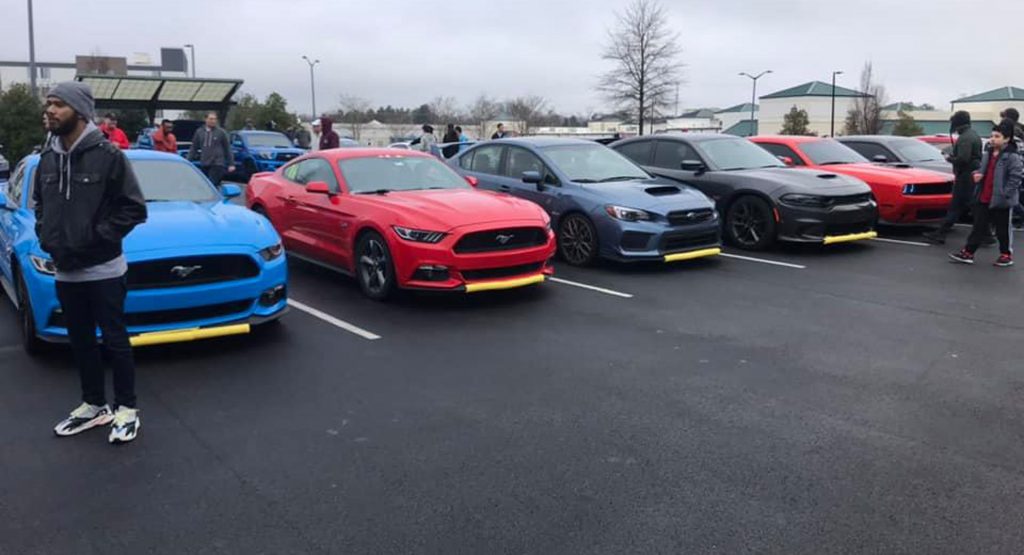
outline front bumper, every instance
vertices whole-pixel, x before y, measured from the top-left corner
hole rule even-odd
[[[795,207],[783,204],[778,212],[777,230],[779,240],[791,242],[810,243],[828,245],[837,243],[871,239],[878,235],[873,231],[878,215],[877,205],[872,201],[862,203],[842,205],[824,208]]]
[[[898,224],[932,223],[944,220],[952,200],[952,195],[905,195],[901,194],[892,199],[881,199],[879,207],[879,220],[885,223]]]
[[[618,262],[674,262],[714,256],[721,253],[721,240],[720,221],[716,219],[685,226],[673,226],[657,221],[645,221],[631,222],[616,220],[606,216],[594,214],[594,223],[598,230],[601,257]]]

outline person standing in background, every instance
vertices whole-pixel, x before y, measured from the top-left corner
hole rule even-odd
[[[319,150],[325,150],[339,148],[340,144],[340,137],[333,129],[333,121],[329,118],[325,116],[320,119],[320,125],[322,132],[319,143]]]
[[[459,142],[459,134],[456,132],[454,124],[448,123],[445,134],[442,139],[442,141],[446,146],[443,147],[442,154],[445,159],[448,159],[454,156],[458,153],[459,147],[457,143]]]
[[[199,160],[201,169],[215,186],[219,186],[225,174],[234,172],[235,168],[233,154],[228,136],[225,130],[218,126],[218,117],[215,112],[211,112],[206,115],[205,125],[195,131],[187,157],[191,161]]]
[[[311,122],[312,133],[311,142],[311,150],[316,151],[320,149],[319,145],[322,137],[322,128],[320,119],[316,119]]]
[[[424,124],[422,127],[422,133],[416,146],[418,150],[427,153],[431,153],[431,147],[437,143],[437,140],[433,133],[434,130],[432,126],[428,124]]]
[[[462,127],[457,125],[455,129],[458,135],[459,149],[459,153],[467,149],[469,145],[470,139],[463,131]]]
[[[122,149],[128,149],[130,144],[126,135],[118,126],[118,121],[116,115],[112,113],[107,113],[104,118],[104,123],[98,128],[108,141]]]
[[[505,138],[507,135],[506,131],[505,131],[503,123],[498,123],[496,132],[492,135],[491,139],[493,140]]]
[[[177,142],[176,137],[173,133],[173,123],[169,120],[165,119],[161,121],[161,125],[152,135],[154,150],[164,152],[177,154]]]
[[[967,111],[957,111],[950,119],[950,132],[958,134],[958,138],[946,160],[952,163],[954,176],[954,183],[952,199],[945,219],[938,229],[923,233],[923,237],[936,244],[944,244],[946,237],[963,214],[969,210],[974,190],[973,173],[979,168],[982,156],[981,139],[971,126],[971,117]]]

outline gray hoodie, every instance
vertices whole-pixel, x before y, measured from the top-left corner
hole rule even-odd
[[[195,131],[187,157],[190,161],[199,160],[202,167],[221,166],[226,167],[235,165],[229,137],[223,128],[216,127],[211,130],[205,125]]]
[[[995,163],[992,198],[989,204],[989,208],[1010,208],[1017,205],[1019,201],[1019,193],[1024,175],[1024,164],[1019,153],[1014,149],[1004,147]],[[987,149],[982,158],[981,164],[982,178],[976,185],[975,192],[975,200],[980,197],[985,177],[984,172],[987,170],[992,151]]]

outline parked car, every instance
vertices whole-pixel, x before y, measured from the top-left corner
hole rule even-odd
[[[559,252],[565,261],[573,265],[587,265],[600,258],[621,261],[656,261],[671,262],[720,254],[720,237],[718,215],[711,200],[691,187],[652,176],[627,158],[604,146],[588,140],[548,138],[513,138],[479,143],[452,158],[450,162],[461,174],[479,181],[479,188],[505,193],[535,202],[548,212],[557,231]]]
[[[305,149],[297,148],[286,135],[280,132],[268,131],[241,130],[230,132],[230,138],[237,172],[232,176],[242,182],[248,182],[252,175],[260,172],[273,171],[282,166],[289,161],[305,153]]]
[[[936,134],[934,135],[924,135],[913,137],[915,139],[930,145],[940,150],[944,156],[950,154],[957,138],[957,135],[941,134]]]
[[[802,168],[830,171],[859,178],[870,186],[878,204],[880,222],[892,224],[913,224],[938,222],[944,218],[950,202],[953,184],[951,175],[921,169],[892,167],[872,163],[852,149],[835,140],[803,136],[757,136],[749,139],[790,164]]]
[[[390,144],[388,148],[407,150],[411,149],[410,141],[403,141],[401,142],[397,142]]]
[[[824,171],[805,172],[792,169],[770,154],[745,139],[724,134],[688,134],[683,135],[665,134],[623,140],[613,144],[612,148],[640,165],[650,173],[695,187],[715,201],[719,212],[724,215],[723,226],[726,237],[734,244],[745,249],[758,250],[766,248],[778,240],[827,244],[875,238],[874,225],[878,212],[870,188],[860,179]]]
[[[385,301],[399,289],[408,289],[473,293],[486,290],[509,289],[542,283],[554,271],[548,262],[556,250],[548,216],[539,207],[522,200],[474,189],[469,182],[437,159],[424,153],[381,148],[319,150],[298,158],[277,171],[255,174],[246,190],[246,203],[253,210],[268,217],[281,234],[289,255],[354,276],[366,297]]]
[[[199,170],[178,155],[131,149],[125,152],[147,200],[148,221],[134,229],[125,240],[124,249],[128,263],[126,313],[128,329],[134,345],[173,342],[249,332],[250,326],[274,320],[286,311],[287,266],[280,238],[266,219],[227,201],[241,192],[236,185],[224,185],[219,193]],[[53,264],[48,254],[42,251],[36,236],[32,185],[39,158],[33,154],[19,163],[5,192],[0,195],[0,285],[16,306],[24,345],[29,352],[39,351],[47,342],[65,342],[67,337],[65,321],[56,294]]]
[[[881,135],[840,136],[836,140],[858,152],[865,158],[874,162],[892,166],[915,167],[952,175],[952,165],[945,158],[941,151],[921,141],[912,138],[897,136]]]

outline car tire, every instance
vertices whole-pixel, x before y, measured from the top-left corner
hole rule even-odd
[[[373,300],[383,302],[392,297],[397,287],[397,281],[392,257],[385,239],[379,234],[375,232],[368,232],[361,237],[357,244],[355,254],[355,270],[356,278],[364,295]]]
[[[573,266],[587,266],[592,265],[598,256],[599,246],[597,231],[592,222],[584,215],[577,213],[573,213],[564,217],[560,222],[557,240],[558,246],[558,252],[562,259]]]
[[[777,234],[776,224],[772,208],[767,202],[756,196],[747,195],[739,198],[730,205],[725,222],[725,231],[728,238],[733,245],[746,250],[764,250],[775,242]]]
[[[18,304],[17,314],[19,322],[19,329],[24,350],[31,355],[41,354],[48,350],[48,344],[40,339],[37,334],[37,329],[26,284],[20,270],[15,268],[15,292]]]

